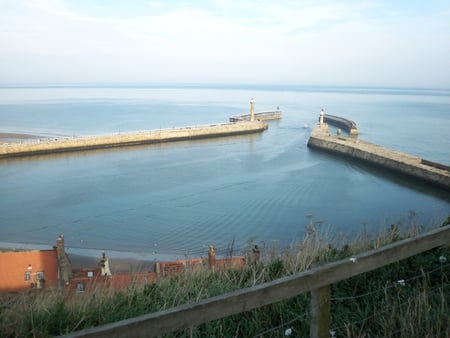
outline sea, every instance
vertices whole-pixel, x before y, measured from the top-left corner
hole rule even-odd
[[[36,142],[35,138],[59,138],[117,134],[136,131],[225,123],[231,115],[247,114],[250,109],[250,99],[255,98],[255,112],[282,110],[282,119],[268,122],[268,130],[258,134],[90,151],[0,160],[0,248],[52,248],[59,234],[64,234],[67,252],[98,256],[103,249],[111,256],[126,256],[153,260],[205,256],[210,245],[215,245],[218,255],[242,254],[255,244],[263,248],[283,248],[300,243],[312,227],[331,238],[350,241],[361,234],[373,236],[393,225],[403,226],[416,225],[425,227],[443,222],[450,214],[450,192],[391,172],[308,148],[307,143],[312,127],[317,123],[320,110],[356,121],[361,139],[450,166],[450,89],[267,85],[173,84],[104,84],[46,85],[0,85],[0,133],[33,134],[33,139],[8,140],[11,142]]]

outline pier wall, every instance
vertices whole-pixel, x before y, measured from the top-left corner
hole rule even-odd
[[[131,133],[126,133],[104,136],[85,137],[50,140],[46,140],[38,142],[12,143],[8,143],[0,144],[0,159],[5,158],[26,156],[89,150],[158,143],[188,140],[211,138],[261,132],[269,127],[266,123],[259,121],[245,121],[237,123],[228,123],[212,125],[187,127],[146,131]]]
[[[275,111],[259,112],[254,113],[254,116],[255,120],[265,121],[272,120],[277,120],[282,118],[282,113],[279,109]],[[251,117],[250,114],[243,114],[245,115],[241,115],[231,116],[229,119],[230,122],[249,121]]]
[[[349,132],[350,135],[357,135],[358,131],[357,126],[355,122],[351,120],[337,116],[328,114],[324,114],[323,116],[324,122],[335,126],[343,129]]]
[[[403,174],[412,178],[427,182],[450,191],[450,174],[445,165],[438,165],[434,162],[424,160],[421,158],[394,150],[353,138],[330,135],[327,124],[318,124],[313,128],[308,143],[308,147],[318,148],[333,153],[356,159],[382,167]],[[433,163],[433,165],[427,164],[428,162]]]

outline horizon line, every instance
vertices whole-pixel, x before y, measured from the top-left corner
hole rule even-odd
[[[125,82],[116,81],[106,82],[102,81],[96,82],[77,82],[10,82],[0,83],[0,88],[88,88],[92,87],[103,88],[123,88],[127,87],[144,88],[195,88],[208,89],[208,87],[224,89],[273,89],[316,89],[347,89],[390,90],[414,90],[437,91],[450,91],[450,87],[418,86],[386,85],[352,84],[324,84],[290,83],[277,83],[273,84],[267,83],[247,83],[225,82],[149,82],[145,81],[139,82]]]

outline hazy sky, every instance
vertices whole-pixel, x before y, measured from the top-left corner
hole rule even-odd
[[[372,85],[450,88],[450,0],[370,0],[366,1],[290,0],[187,1],[179,0],[0,0],[0,83],[40,82],[62,83],[79,82],[134,82],[159,83],[163,82],[206,83]]]

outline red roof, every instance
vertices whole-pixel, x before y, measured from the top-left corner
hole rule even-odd
[[[168,276],[186,272],[201,266],[213,266],[217,269],[222,269],[230,267],[235,268],[240,268],[244,266],[246,262],[244,257],[222,258],[223,259],[213,257],[212,259],[199,258],[175,261],[163,262],[156,263],[156,272],[126,273],[121,273],[110,276],[102,276],[99,268],[90,268],[72,270],[72,278],[69,283],[68,288],[71,290],[86,291],[95,289],[98,287],[111,289],[123,289],[131,285],[151,283],[159,276]],[[0,271],[2,275],[0,279],[0,292],[17,291],[41,286],[52,287],[58,286],[58,268],[57,249],[51,250],[18,251],[8,252],[0,252]]]
[[[101,276],[94,270],[92,273],[86,272],[85,276],[79,276],[71,279],[69,288],[73,291],[94,291],[99,289],[107,291],[108,290],[122,290],[134,285],[140,285],[152,283],[156,280],[157,274],[154,272],[126,273],[120,273],[109,276]]]

